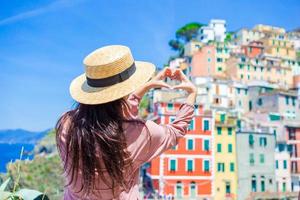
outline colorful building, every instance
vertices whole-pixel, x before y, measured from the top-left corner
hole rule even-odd
[[[266,37],[259,40],[262,42],[263,42],[265,49],[265,54],[270,56],[282,58],[292,59],[296,59],[296,52],[291,41],[283,39],[277,39],[273,37]]]
[[[236,123],[236,117],[234,113],[217,111],[214,115],[215,122],[214,123],[214,131],[213,136],[214,154],[213,187],[213,193],[214,199],[237,199],[237,193],[238,195],[237,186],[237,174],[236,151],[236,129],[235,131]]]
[[[248,29],[243,28],[236,32],[233,37],[233,43],[237,45],[246,45],[253,41],[257,41],[265,36],[265,34],[259,31]]]
[[[191,76],[194,77],[199,77],[218,76],[225,76],[224,72],[226,71],[226,62],[227,60],[230,56],[230,48],[227,44],[223,43],[212,43],[208,45],[203,47],[197,52],[193,55],[191,63]]]
[[[200,51],[200,50],[204,45],[205,44],[199,41],[193,40],[192,40],[188,42],[184,45],[184,56],[191,57],[197,52]]]
[[[230,57],[227,61],[226,66],[227,66],[226,73],[229,77],[236,81],[239,81],[245,84],[249,84],[253,81],[265,81],[276,84],[280,87],[287,89],[293,87],[293,75],[291,67],[286,67],[281,65],[281,59],[273,57],[265,56],[253,58],[249,58],[243,54],[238,54]]]
[[[282,193],[291,192],[291,175],[290,156],[290,149],[286,142],[279,142],[276,144],[275,155],[275,172],[276,186],[276,190],[278,193]]]
[[[224,41],[226,37],[226,22],[225,20],[215,19],[211,19],[209,25],[207,26],[203,26],[199,29],[198,34],[198,40],[204,43],[208,43],[210,41],[224,42]]]
[[[290,122],[285,124],[286,138],[287,144],[290,145],[291,150],[290,151],[290,161],[291,181],[291,190],[294,191],[300,191],[300,123],[298,122],[292,121]]]
[[[190,125],[189,130],[186,136],[178,141],[178,145],[177,145],[152,161],[148,171],[153,181],[154,188],[162,195],[169,195],[175,197],[175,199],[192,199],[196,198],[198,199],[211,198],[212,190],[212,134],[212,116],[211,112],[206,112],[201,105],[198,105],[195,111],[195,116]],[[155,102],[155,114],[157,117],[157,122],[165,124],[171,123],[175,118],[175,116],[181,104],[179,103],[175,103]]]
[[[238,199],[243,200],[249,198],[249,199],[257,193],[272,193],[276,192],[275,171],[274,167],[275,163],[274,157],[275,145],[275,138],[274,134],[268,132],[262,131],[257,132],[249,127],[248,129],[243,128],[237,131],[236,135],[237,151],[237,157],[238,179]]]
[[[254,58],[264,53],[264,49],[263,42],[259,41],[252,41],[250,42],[248,43],[250,44],[244,45],[242,47],[243,51],[246,56],[250,58]]]

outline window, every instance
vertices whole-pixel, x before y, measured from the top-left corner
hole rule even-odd
[[[196,186],[195,182],[191,182],[190,185],[190,196],[191,198],[195,198],[196,196]]]
[[[209,151],[210,148],[209,141],[208,139],[204,139],[204,151]]]
[[[257,191],[256,184],[256,176],[253,175],[252,177],[251,184],[251,188],[252,192],[256,192]]]
[[[230,182],[226,182],[226,187],[225,185],[226,189],[225,187],[226,193],[226,194],[230,194],[231,192]]]
[[[209,160],[204,160],[204,170],[205,172],[209,172],[210,164],[209,165]]]
[[[249,111],[253,110],[252,109],[252,101],[249,101]]]
[[[217,167],[218,172],[224,172],[225,170],[225,164],[223,163],[219,163],[218,162]]]
[[[265,183],[264,176],[262,176],[261,179],[261,192],[265,192]]]
[[[261,106],[263,105],[263,101],[262,98],[259,98],[257,103],[260,107]]]
[[[254,154],[252,153],[250,153],[249,158],[250,165],[254,165],[255,161],[254,158]]]
[[[276,160],[276,169],[280,168],[279,167],[279,162],[280,161]]]
[[[287,105],[289,104],[289,97],[287,96],[285,96],[285,100]]]
[[[230,126],[228,129],[228,135],[232,135],[232,128]]]
[[[217,134],[220,135],[221,135],[222,131],[222,127],[217,127]]]
[[[210,130],[209,125],[209,120],[204,120],[204,131]]]
[[[208,62],[211,62],[211,60],[212,59],[208,58]]]
[[[238,88],[237,89],[237,93],[240,94],[240,90],[242,89]]]
[[[249,144],[252,148],[254,144],[254,137],[251,133],[248,138],[248,139]]]
[[[282,185],[282,192],[286,192],[286,182],[283,182]]]
[[[177,150],[177,145],[174,145],[174,147],[173,145],[171,149],[173,150]]]
[[[176,197],[177,197],[181,198],[183,193],[182,186],[182,185],[181,181],[177,181],[176,186]]]
[[[169,122],[172,123],[175,119],[177,117],[170,116],[169,118]]]
[[[218,67],[218,71],[222,71],[222,67]]]
[[[195,130],[194,121],[194,117],[190,122],[189,126],[189,130]]]
[[[265,159],[264,154],[260,154],[260,163],[263,164],[265,163]]]
[[[187,170],[188,172],[192,172],[194,167],[192,166],[194,165],[193,160],[187,160]]]
[[[225,122],[225,114],[221,114],[220,117],[220,119],[222,123]]]
[[[176,171],[177,167],[176,159],[170,159],[169,164],[169,170],[172,171]]]
[[[292,100],[292,105],[295,106],[296,104],[296,98],[293,97]]]
[[[194,150],[194,140],[192,139],[187,139],[187,150]]]
[[[285,159],[283,162],[283,169],[287,169],[287,161]]]
[[[167,109],[170,111],[171,110],[173,110],[173,104],[172,103],[168,103],[167,105]]]
[[[232,161],[230,164],[230,171],[233,172],[234,172],[235,168],[234,170],[234,163]]]
[[[217,58],[217,62],[223,62],[223,59],[221,58]]]
[[[232,153],[232,144],[228,144],[228,153]]]
[[[263,147],[267,146],[267,138],[265,137],[260,137],[259,140],[260,142],[260,146]]]
[[[218,143],[220,144],[217,144],[217,152],[220,153],[222,152],[222,144]]]

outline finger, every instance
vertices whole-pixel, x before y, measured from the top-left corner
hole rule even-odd
[[[159,84],[158,82],[159,86],[167,88],[168,88],[172,87],[168,84],[164,82],[160,82]]]

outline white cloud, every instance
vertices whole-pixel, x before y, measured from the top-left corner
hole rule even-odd
[[[63,8],[68,7],[72,5],[74,5],[74,3],[78,3],[82,0],[57,0],[45,6],[35,9],[23,12],[13,16],[0,20],[0,26],[1,26],[13,23],[41,15],[45,13],[50,12]]]

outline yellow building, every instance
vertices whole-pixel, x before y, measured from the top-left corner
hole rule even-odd
[[[267,55],[277,57],[289,59],[296,59],[296,52],[294,48],[293,49],[293,44],[291,41],[284,39],[277,39],[277,37],[273,36],[269,38],[266,37],[260,40],[261,41],[262,41],[265,47],[265,52],[263,52]]]
[[[267,81],[276,84],[281,88],[287,89],[293,87],[293,71],[291,67],[286,66],[282,65],[282,59],[274,57],[266,56],[258,58],[249,58],[243,55],[235,55],[228,59],[227,64],[227,69],[226,74],[234,80],[239,81],[245,84],[247,84],[253,81]]]
[[[236,151],[236,132],[235,128],[236,124],[236,116],[229,112],[218,112],[220,111],[214,113],[214,120],[215,118],[214,127],[213,139],[214,147],[214,163],[213,178],[214,176],[213,185],[213,193],[214,199],[218,200],[229,199],[237,199],[237,174]]]
[[[259,24],[255,26],[254,25],[253,30],[265,33],[269,33],[282,34],[286,33],[285,29],[284,28],[267,25]]]

